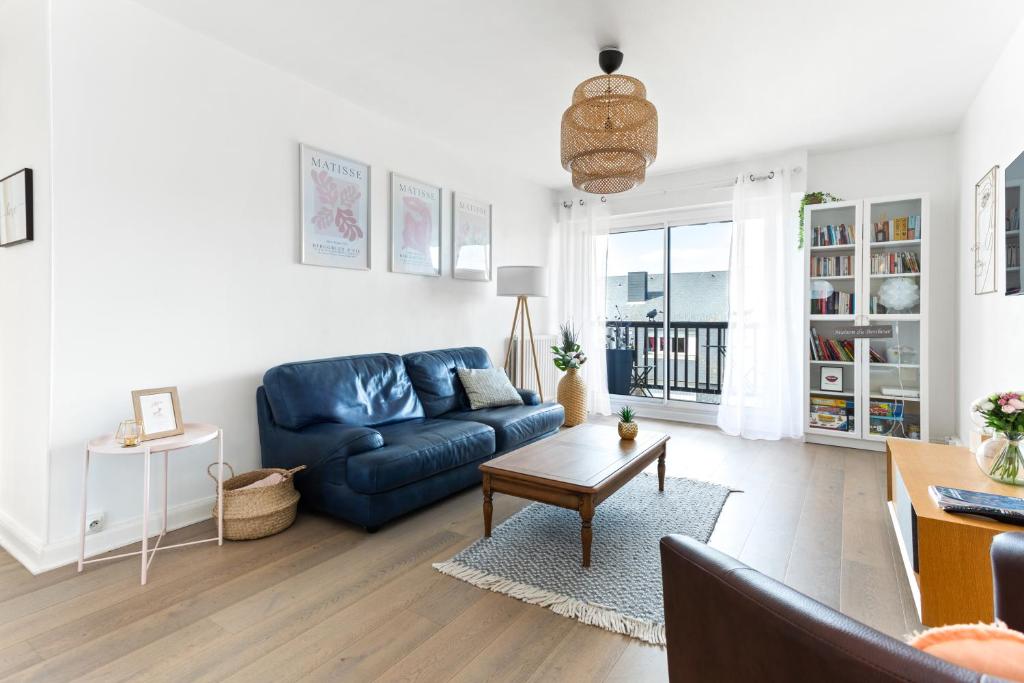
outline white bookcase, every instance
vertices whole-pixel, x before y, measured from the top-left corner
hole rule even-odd
[[[805,433],[808,441],[878,449],[889,436],[928,441],[928,346],[927,323],[930,224],[928,195],[921,194],[811,205],[805,209],[805,335],[804,346]],[[879,292],[896,278],[916,284],[919,300],[911,307],[898,310],[886,309],[882,302],[892,300]],[[862,325],[892,325],[892,338],[859,338],[844,342],[836,338],[837,329]]]

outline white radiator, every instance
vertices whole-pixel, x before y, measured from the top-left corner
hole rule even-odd
[[[557,335],[535,335],[537,358],[537,364],[539,368],[542,393],[545,401],[555,401],[557,384],[562,374],[554,365],[550,348],[559,342]],[[524,371],[524,380],[520,388],[538,391],[536,376],[531,349],[528,337],[526,345],[524,358],[520,359],[520,347],[518,334],[513,339],[513,348],[510,360],[511,367],[509,375],[515,385],[520,387],[519,376],[520,362],[525,362]],[[507,348],[508,338],[505,342]]]

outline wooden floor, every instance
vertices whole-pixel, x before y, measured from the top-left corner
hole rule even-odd
[[[654,681],[667,679],[664,651],[439,574],[430,563],[449,558],[481,535],[481,497],[472,489],[370,534],[323,516],[303,515],[287,533],[261,541],[197,547],[164,553],[154,562],[148,587],[140,587],[135,559],[93,565],[79,576],[72,566],[34,577],[0,550],[0,677],[16,680],[354,680],[535,680]],[[714,429],[646,421],[641,426],[670,433],[668,473],[716,481],[744,491],[730,496],[710,544],[882,631],[899,636],[919,627],[904,578],[898,578],[896,545],[884,505],[884,456],[877,453],[788,442],[750,442],[726,437]],[[495,497],[495,524],[522,508],[523,501],[500,495]],[[210,533],[210,522],[173,532],[171,543]]]

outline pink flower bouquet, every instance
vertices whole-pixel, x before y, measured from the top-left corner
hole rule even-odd
[[[1024,438],[1024,399],[1020,390],[992,394],[978,399],[971,406],[972,416],[977,418],[997,433],[997,437],[979,448],[979,465],[982,454],[998,448],[999,452],[997,456],[991,459],[991,465],[983,468],[990,477],[1006,483],[1018,484],[1018,476],[1024,473],[1024,459],[1021,452],[1021,443]]]

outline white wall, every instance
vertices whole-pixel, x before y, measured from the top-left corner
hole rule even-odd
[[[960,437],[966,442],[971,425],[967,416],[970,401],[993,390],[1024,389],[1024,296],[1005,297],[1005,257],[1002,221],[997,224],[998,240],[996,254],[998,293],[973,295],[973,276],[974,185],[994,165],[999,165],[1000,187],[1004,170],[1024,149],[1024,92],[1020,89],[1021,68],[1024,63],[1024,23],[1008,44],[965,116],[958,134],[958,194],[960,201],[959,224],[957,230],[958,257],[959,345],[958,388],[956,402]],[[1003,198],[1000,190],[996,215],[1003,216]]]
[[[808,191],[823,191],[847,199],[854,199],[927,192],[930,198],[930,247],[931,269],[929,311],[929,370],[930,438],[935,441],[956,433],[953,395],[955,390],[956,334],[955,297],[957,197],[955,187],[955,147],[953,136],[939,136],[844,150],[810,154],[808,162]]]
[[[494,167],[501,159],[464,160],[426,138],[430,131],[411,130],[204,37],[126,0],[54,0],[54,164],[60,170],[55,180],[54,351],[50,536],[53,558],[67,559],[75,535],[83,443],[130,414],[130,390],[176,384],[186,420],[214,422],[226,429],[226,457],[240,472],[260,465],[254,394],[265,369],[286,361],[367,352],[404,352],[457,345],[483,345],[499,360],[513,303],[495,297],[495,284],[452,280],[450,273],[450,191],[456,189],[494,202],[494,264],[545,264],[555,205],[553,193]],[[298,145],[300,141],[372,163],[372,271],[366,272],[298,265]],[[430,278],[387,273],[387,171],[392,169],[444,186],[444,277]],[[90,509],[105,511],[110,532],[103,546],[128,539],[141,512],[141,463],[110,458],[93,472]],[[172,504],[182,523],[208,514],[213,488],[202,469],[215,455],[206,447],[172,456]],[[551,324],[543,300],[533,304],[542,331]]]
[[[50,389],[50,281],[51,267],[50,188],[50,77],[48,4],[39,0],[0,0],[0,178],[26,167],[33,169],[34,199],[34,241],[0,249],[0,289],[4,300],[0,315],[0,542],[21,560],[30,562],[46,541],[46,482]]]

